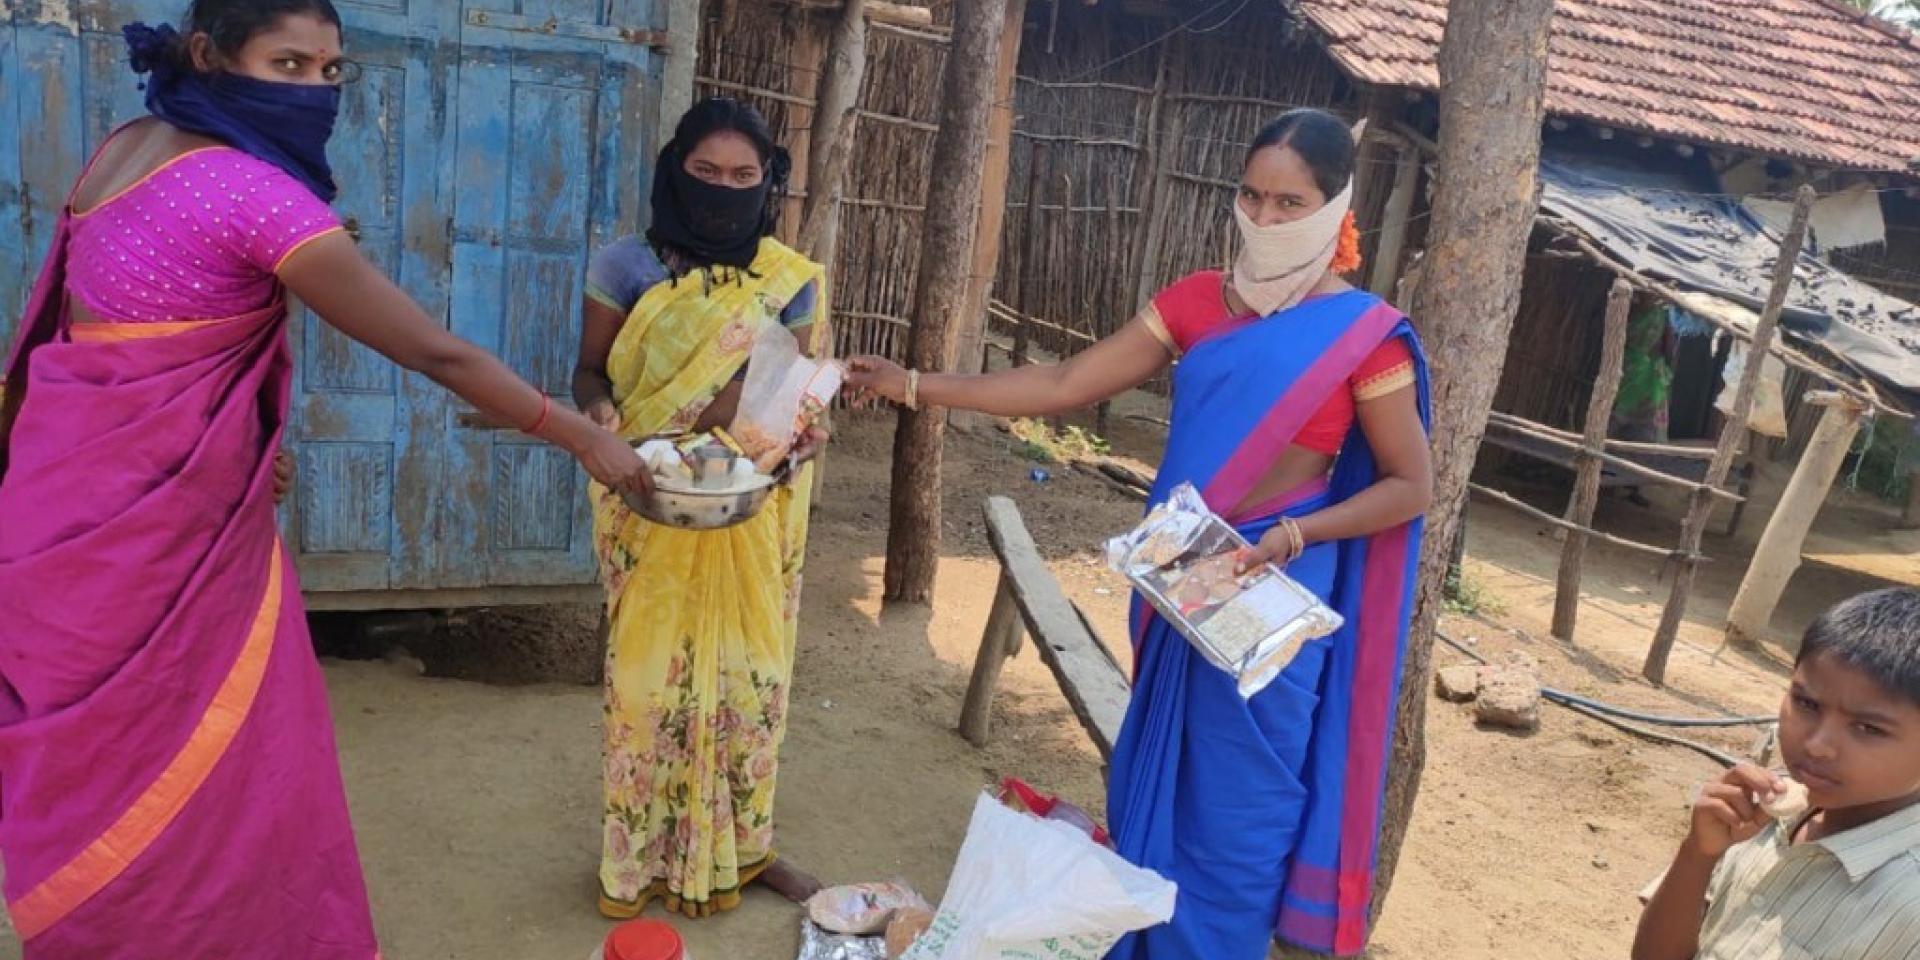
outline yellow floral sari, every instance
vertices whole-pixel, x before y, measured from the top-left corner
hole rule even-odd
[[[812,472],[809,466],[775,492],[755,519],[721,531],[690,531],[658,526],[637,516],[605,488],[593,486],[596,552],[607,593],[611,628],[606,672],[603,855],[600,871],[602,911],[613,917],[635,916],[656,898],[688,917],[702,917],[737,906],[740,889],[775,860],[772,822],[778,750],[785,732]],[[612,348],[607,367],[625,436],[632,439],[690,427],[746,360],[758,331],[778,326],[781,310],[808,282],[821,281],[811,344],[824,343],[827,304],[821,267],[771,239],[763,241],[751,271],[709,284],[698,274],[653,286],[637,300]]]

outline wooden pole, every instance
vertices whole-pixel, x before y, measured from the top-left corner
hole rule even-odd
[[[1824,392],[1808,396],[1808,402],[1825,406],[1822,417],[1760,539],[1728,614],[1727,640],[1733,643],[1754,643],[1762,639],[1785,588],[1801,562],[1805,539],[1859,430],[1866,407],[1851,398],[1836,392]]]
[[[1403,661],[1377,855],[1376,884],[1370,907],[1376,915],[1388,894],[1425,765],[1424,723],[1434,632],[1443,602],[1445,576],[1479,443],[1483,437],[1519,303],[1526,249],[1537,211],[1538,171],[1553,0],[1451,0],[1437,61],[1440,84],[1440,137],[1431,231],[1410,310],[1424,337],[1433,371],[1431,389],[1434,496],[1427,517],[1415,595],[1415,612]]]
[[[1631,286],[1624,279],[1616,279],[1610,292],[1605,315],[1602,356],[1585,420],[1585,449],[1578,457],[1578,474],[1565,519],[1576,526],[1567,536],[1558,573],[1552,629],[1553,636],[1569,642],[1574,638],[1578,614],[1583,563],[1588,540],[1584,529],[1590,527],[1597,506],[1607,429],[1623,371],[1626,335],[1633,294]]]
[[[815,261],[831,265],[837,236],[840,200],[857,131],[859,95],[865,71],[867,22],[864,0],[845,0],[828,45],[825,67],[818,86],[808,149],[807,195],[797,249]]]
[[[1000,37],[1000,50],[987,138],[985,165],[979,204],[979,219],[973,251],[973,266],[957,337],[958,372],[981,372],[985,370],[989,304],[993,296],[1003,240],[1015,118],[1014,98],[1027,0],[1006,0],[1005,20]],[[979,427],[987,419],[970,411],[950,411],[950,423],[965,430]]]
[[[1795,268],[1805,239],[1809,215],[1816,196],[1811,185],[1803,185],[1797,193],[1789,228],[1783,237],[1768,299],[1756,323],[1735,394],[1734,403],[1717,442],[1714,455],[1703,483],[1714,488],[1724,484],[1734,460],[1743,446],[1752,404],[1764,362],[1774,343],[1778,321],[1795,276]],[[1687,558],[1698,553],[1715,501],[1704,490],[1696,489],[1690,497],[1689,508],[1682,530],[1681,555],[1673,587],[1643,667],[1643,676],[1655,685],[1664,685],[1667,667],[1697,573],[1697,562]]]
[[[962,0],[955,5],[952,44],[944,70],[939,132],[935,139],[907,359],[911,368],[938,373],[952,368],[955,338],[967,293],[984,172],[988,124],[1009,0]],[[883,595],[886,602],[928,603],[931,599],[941,544],[941,473],[945,412],[937,407],[900,412],[893,452],[890,523]]]
[[[701,0],[665,0],[667,51],[663,61],[660,83],[656,150],[669,142],[680,119],[692,105],[697,67]]]
[[[1901,529],[1913,529],[1920,528],[1920,471],[1914,471],[1907,474],[1909,489],[1907,500],[1902,512],[1901,523]]]
[[[1381,232],[1375,251],[1367,289],[1384,299],[1392,299],[1399,279],[1408,227],[1417,192],[1421,153],[1416,145],[1406,144],[1398,151],[1395,177],[1383,214]]]
[[[1173,53],[1179,42],[1180,34],[1161,44],[1154,88],[1149,98],[1143,151],[1139,165],[1144,177],[1139,196],[1140,215],[1136,223],[1136,244],[1130,266],[1135,283],[1135,306],[1144,307],[1156,291],[1158,267],[1165,231],[1165,218],[1159,215],[1158,206],[1162,192],[1163,172],[1161,168],[1164,139],[1161,128]]]
[[[1017,603],[1010,571],[1003,570],[992,604],[963,705],[958,728],[964,737],[977,748],[989,746],[993,697],[1004,663],[1019,652],[1025,628]]]
[[[1034,286],[1039,278],[1035,265],[1037,235],[1039,231],[1039,213],[1042,205],[1040,190],[1042,168],[1048,153],[1048,144],[1034,141],[1030,148],[1028,176],[1026,186],[1026,206],[1023,211],[1020,244],[1020,259],[1018,285],[1021,313],[1033,312]],[[1030,324],[1023,320],[1016,324],[1010,363],[1014,368],[1028,364]]]

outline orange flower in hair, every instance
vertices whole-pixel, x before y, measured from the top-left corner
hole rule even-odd
[[[1350,211],[1344,219],[1340,231],[1334,256],[1330,264],[1330,270],[1337,275],[1345,275],[1360,268],[1362,264],[1359,233],[1357,229],[1355,215]]]

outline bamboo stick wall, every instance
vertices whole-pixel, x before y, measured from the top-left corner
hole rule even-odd
[[[1613,275],[1583,260],[1536,255],[1526,261],[1521,302],[1510,336],[1507,355],[1493,409],[1553,427],[1581,431],[1599,365],[1607,295]]]
[[[904,350],[918,259],[925,198],[946,46],[936,35],[915,36],[903,31],[873,29],[867,39],[868,61],[860,99],[861,112],[841,206],[837,253],[830,280],[834,312],[835,354],[874,353],[898,357]],[[758,105],[795,157],[794,183],[780,231],[789,240],[798,229],[801,201],[805,195],[806,147],[831,19],[787,3],[708,0],[704,3],[698,93],[734,96]],[[950,22],[950,3],[932,3],[935,23]]]
[[[1320,106],[1357,119],[1357,93],[1319,49],[1301,41],[1277,9],[1256,5],[1175,31],[1191,9],[1167,6],[1168,16],[1140,16],[1101,6],[1062,5],[1035,4],[1029,8],[1015,95],[1016,127],[994,300],[1048,322],[1033,328],[1034,346],[1063,356],[1116,329],[1138,310],[1141,295],[1190,271],[1226,262],[1231,228],[1229,205],[1247,144],[1260,126],[1290,106]],[[832,275],[837,353],[870,352],[897,356],[904,350],[945,48],[937,39],[875,28],[870,33],[859,130],[842,206],[838,254]],[[705,0],[699,93],[738,96],[760,106],[796,157],[796,184],[781,228],[789,237],[796,229],[804,185],[805,146],[830,18],[774,0]],[[1375,220],[1392,180],[1391,156],[1361,172],[1374,181],[1361,229]],[[1037,155],[1041,164],[1034,238],[1026,239],[1028,179]],[[950,22],[950,0],[933,3],[935,24]],[[1159,244],[1148,252],[1149,226],[1157,218]]]
[[[1328,108],[1353,120],[1359,116],[1358,92],[1319,49],[1303,41],[1276,6],[1256,5],[1177,31],[1180,20],[1116,15],[1106,7],[1062,6],[1056,25],[1051,4],[1031,10],[1016,92],[1016,131],[995,296],[1019,313],[1051,322],[1032,331],[1036,347],[1067,355],[1124,324],[1141,306],[1142,296],[1191,271],[1227,263],[1232,229],[1230,208],[1248,144],[1261,126],[1286,109],[1302,105]],[[1369,208],[1359,213],[1363,231],[1376,220],[1394,173],[1390,162],[1371,164],[1359,173],[1372,179]],[[1030,188],[1037,194],[1039,210],[1029,216]],[[1191,17],[1187,6],[1168,9]]]

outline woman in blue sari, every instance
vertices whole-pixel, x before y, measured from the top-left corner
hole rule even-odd
[[[1300,109],[1263,128],[1250,149],[1234,209],[1243,248],[1231,271],[1202,271],[1172,284],[1123,329],[1058,366],[1031,366],[980,376],[917,373],[872,356],[850,361],[850,386],[913,408],[922,403],[1008,416],[1050,414],[1081,408],[1138,386],[1177,360],[1171,430],[1151,503],[1189,481],[1256,546],[1243,563],[1272,560],[1343,613],[1347,625],[1335,635],[1309,644],[1273,684],[1249,700],[1137,597],[1133,609],[1135,676],[1132,702],[1113,757],[1108,806],[1114,839],[1122,855],[1177,882],[1180,896],[1171,923],[1130,936],[1110,955],[1121,960],[1259,960],[1276,936],[1316,951],[1348,956],[1364,949],[1386,765],[1424,511],[1431,495],[1425,363],[1412,327],[1394,307],[1338,278],[1359,265],[1350,207],[1356,141],[1344,123],[1324,112]]]

